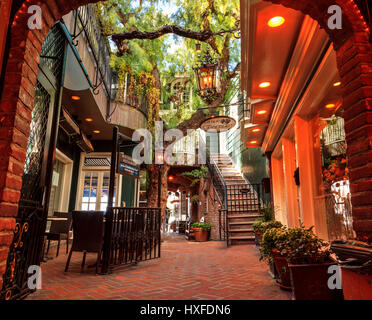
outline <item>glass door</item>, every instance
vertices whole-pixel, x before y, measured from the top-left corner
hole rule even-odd
[[[84,171],[84,181],[82,198],[81,205],[81,210],[86,211],[106,211],[108,203],[109,190],[110,174],[108,171]],[[115,188],[114,193],[114,197],[113,201],[115,206],[116,200],[116,190],[117,182],[116,184],[117,177],[114,184]]]
[[[96,210],[97,204],[97,197],[98,177],[98,173],[96,172],[85,172],[84,175],[84,182],[83,193],[81,210],[88,211],[92,211]]]

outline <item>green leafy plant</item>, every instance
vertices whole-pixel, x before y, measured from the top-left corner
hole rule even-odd
[[[191,200],[191,203],[197,203],[199,200],[199,195],[195,194],[197,195],[193,195],[190,200]]]
[[[270,202],[268,202],[260,209],[260,213],[262,214],[262,219],[256,220],[252,225],[254,232],[263,234],[267,229],[275,227],[280,227],[282,226],[281,222],[274,220],[274,217],[275,211]]]
[[[260,260],[267,259],[272,260],[272,252],[274,249],[278,249],[279,246],[287,239],[288,235],[287,236],[288,229],[284,226],[277,228],[273,228],[267,229],[263,235],[260,250],[261,255]]]
[[[273,220],[275,217],[275,211],[270,202],[268,202],[264,204],[263,208],[260,209],[260,212],[263,216],[263,220],[264,222]]]
[[[180,175],[182,176],[185,177],[193,178],[193,179],[190,186],[192,187],[193,186],[198,183],[199,183],[202,178],[206,178],[208,174],[208,168],[205,166],[201,166],[200,169],[195,169],[190,172],[184,172]]]
[[[302,228],[290,228],[286,230],[286,238],[282,241],[276,242],[276,246],[280,253],[282,255],[288,258],[289,262],[296,264],[320,264],[325,262],[330,261],[331,250],[328,242],[324,241],[316,236],[313,232],[312,227],[308,229]]]
[[[254,231],[254,232],[264,234],[266,230],[273,228],[279,228],[283,226],[281,222],[279,221],[273,220],[265,222],[266,221],[260,220],[259,221],[255,221],[252,226]]]
[[[312,231],[312,227],[308,229],[302,228],[290,228],[283,227],[279,228],[275,228],[267,229],[263,236],[261,247],[260,246],[261,256],[260,260],[265,259],[272,259],[272,252],[276,249],[279,254],[287,258],[290,263],[297,264],[320,264],[329,261],[331,252],[329,244],[316,236]]]
[[[195,222],[190,226],[193,228],[200,228],[204,231],[209,231],[211,229],[211,225],[209,223]]]

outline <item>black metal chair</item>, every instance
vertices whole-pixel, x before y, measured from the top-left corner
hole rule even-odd
[[[84,253],[81,267],[81,271],[83,271],[87,252],[97,253],[96,272],[98,274],[98,267],[102,249],[103,245],[104,229],[104,213],[100,211],[73,211],[72,214],[73,240],[73,244],[66,263],[65,272],[67,272],[72,254],[73,251],[82,252]]]
[[[66,254],[68,253],[69,241],[69,232],[71,228],[72,219],[71,213],[65,212],[54,212],[54,213],[53,217],[60,218],[67,218],[67,220],[59,221],[51,221],[50,231],[46,232],[45,231],[46,240],[48,240],[48,242],[46,254],[48,254],[50,245],[50,241],[58,241],[58,243],[56,257],[58,257],[59,253],[60,244],[61,240],[66,240]]]

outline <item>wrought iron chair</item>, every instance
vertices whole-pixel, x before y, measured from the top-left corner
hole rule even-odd
[[[72,254],[73,251],[82,252],[84,253],[81,267],[81,271],[83,271],[87,252],[97,253],[96,272],[98,274],[98,267],[103,245],[104,231],[104,213],[100,211],[73,211],[72,214],[73,239],[73,243],[66,263],[65,272],[67,272]]]
[[[54,213],[53,217],[60,218],[67,218],[67,220],[59,221],[51,221],[50,231],[46,232],[45,231],[46,240],[48,240],[48,242],[46,254],[48,254],[50,245],[50,241],[58,241],[58,243],[56,257],[58,257],[59,253],[60,244],[61,240],[66,240],[66,254],[68,253],[69,241],[69,232],[71,228],[71,222],[72,224],[71,217],[72,217],[70,213],[66,212],[54,212]]]

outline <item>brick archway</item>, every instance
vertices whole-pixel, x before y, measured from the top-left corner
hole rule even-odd
[[[0,104],[0,289],[9,246],[12,241],[20,193],[26,149],[34,97],[34,90],[38,70],[39,56],[44,39],[55,22],[70,11],[88,3],[96,2],[99,0],[50,0],[34,1],[26,0],[14,16],[10,30],[11,39],[10,43]],[[271,2],[284,5],[308,14],[327,30],[336,50],[338,67],[343,84],[345,126],[348,148],[354,222],[354,228],[359,236],[367,236],[372,239],[372,120],[371,103],[372,99],[371,48],[367,26],[353,0],[308,0],[304,1],[292,0],[271,0]],[[327,29],[327,7],[336,3],[343,9],[343,29],[334,31]],[[28,15],[27,8],[34,3],[42,8],[43,25],[42,30],[28,30],[27,25]]]

